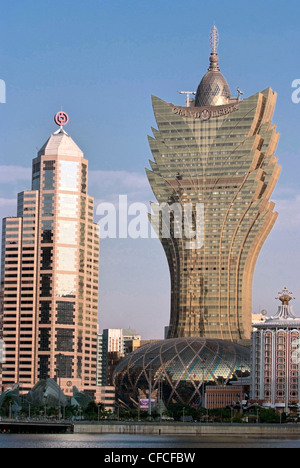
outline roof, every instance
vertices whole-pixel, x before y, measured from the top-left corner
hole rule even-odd
[[[38,152],[38,156],[48,155],[51,156],[55,156],[59,155],[66,156],[74,156],[83,157],[83,152],[68,134],[61,128],[58,132],[53,133],[50,137]]]

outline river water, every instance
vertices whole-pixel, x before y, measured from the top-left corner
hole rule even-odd
[[[162,451],[184,449],[211,448],[300,448],[300,436],[276,437],[267,438],[223,436],[169,436],[136,435],[102,434],[58,434],[0,434],[0,448],[96,448],[113,450],[116,449],[128,449],[132,448],[141,449],[162,449]]]

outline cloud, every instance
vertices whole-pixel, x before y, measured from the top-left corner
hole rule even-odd
[[[88,189],[89,193],[95,198],[95,207],[98,203],[107,202],[113,203],[117,207],[119,203],[119,195],[127,195],[129,203],[138,202],[148,205],[149,199],[153,197],[146,174],[124,171],[89,171]]]
[[[120,171],[95,171],[91,170],[93,171],[89,171],[89,184],[92,185],[96,184],[101,186],[104,189],[109,190],[114,189],[119,187],[124,189],[126,188],[132,190],[133,187],[136,190],[141,190],[148,189],[148,183],[146,175],[134,172]]]
[[[282,229],[287,230],[295,229],[300,227],[300,194],[292,194],[292,192],[289,192],[289,195],[293,195],[289,198],[275,200],[275,209],[279,214],[279,216],[276,224],[276,228],[282,230]]]
[[[10,199],[0,198],[0,208],[7,207],[16,206],[16,199]]]
[[[14,166],[0,165],[0,184],[13,183],[15,183],[21,180],[24,181],[30,181],[31,175],[31,168],[29,168],[18,166]]]

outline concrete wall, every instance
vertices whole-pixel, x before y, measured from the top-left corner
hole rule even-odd
[[[124,424],[109,424],[104,423],[100,424],[74,424],[74,433],[97,434],[140,434],[163,435],[237,435],[241,436],[250,435],[257,436],[296,435],[300,435],[300,425],[294,424],[281,425],[275,424],[262,425],[258,424],[154,424],[138,424],[134,423]]]

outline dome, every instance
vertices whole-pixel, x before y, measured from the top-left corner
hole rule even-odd
[[[198,87],[195,100],[195,106],[217,106],[227,104],[231,94],[229,87],[226,80],[222,74],[218,71],[209,70],[204,76],[201,81]]]
[[[203,383],[218,385],[226,383],[231,379],[237,370],[250,371],[250,350],[233,342],[198,337],[178,338],[163,340],[143,346],[125,357],[116,368],[114,375],[114,384],[116,388],[116,398],[130,406],[138,406],[139,400],[149,397],[149,379],[151,375],[151,389],[153,398],[160,396],[166,406],[172,403],[194,404],[200,407],[202,399]]]
[[[199,85],[196,93],[195,102],[195,107],[206,106],[218,106],[228,104],[231,95],[229,87],[225,78],[220,72],[220,69],[218,65],[219,58],[218,57],[217,50],[219,38],[217,28],[214,26],[211,31],[210,38],[211,49],[210,60],[210,65],[207,72],[202,79]]]

